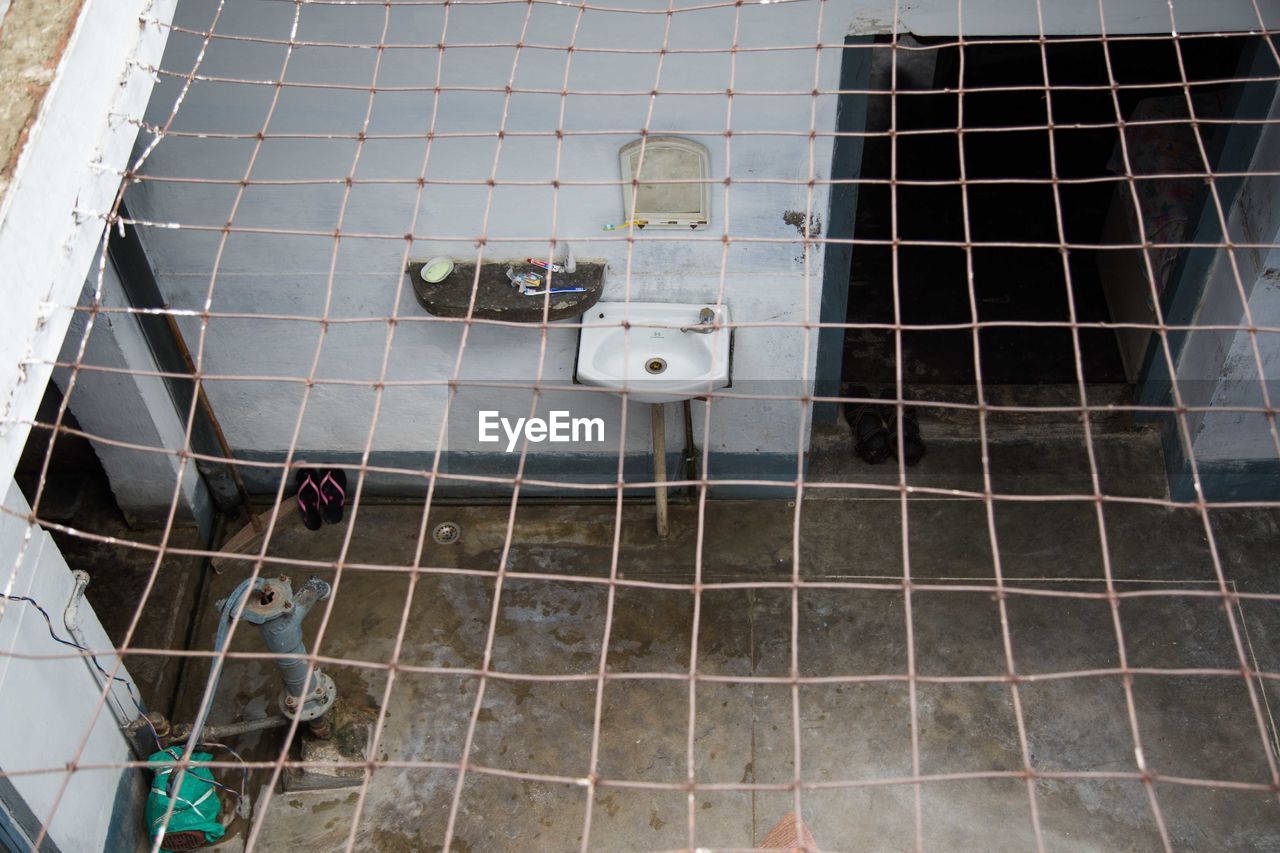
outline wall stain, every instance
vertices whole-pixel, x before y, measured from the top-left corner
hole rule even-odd
[[[782,219],[784,223],[794,228],[802,239],[809,240],[819,237],[822,232],[822,223],[820,214],[816,213],[809,215],[802,211],[787,210],[782,213]],[[807,242],[799,255],[794,258],[796,263],[804,263],[810,247]]]
[[[787,210],[782,213],[782,219],[784,223],[793,227],[801,237],[815,238],[820,236],[822,232],[822,222],[820,214],[816,212],[809,217],[804,211]]]

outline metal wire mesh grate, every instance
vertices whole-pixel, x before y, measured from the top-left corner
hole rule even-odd
[[[931,831],[925,801],[929,786],[1003,779],[1025,786],[1025,818],[1038,851],[1055,846],[1041,819],[1045,783],[1106,780],[1140,784],[1160,845],[1174,849],[1165,800],[1182,787],[1275,796],[1280,780],[1267,696],[1280,674],[1256,661],[1241,606],[1275,607],[1280,592],[1238,589],[1218,511],[1277,509],[1275,499],[1208,498],[1195,444],[1207,414],[1260,419],[1271,463],[1280,459],[1269,363],[1280,328],[1251,313],[1252,263],[1280,246],[1243,235],[1233,213],[1241,183],[1280,175],[1260,162],[1220,169],[1212,134],[1241,126],[1271,133],[1272,116],[1200,115],[1202,90],[1280,83],[1274,6],[1253,0],[1248,31],[1271,70],[1205,78],[1189,74],[1186,50],[1224,34],[1184,32],[1178,23],[1190,0],[1171,1],[1154,34],[1108,33],[1120,3],[1099,0],[1083,35],[1049,35],[1054,3],[1028,2],[1038,33],[970,38],[966,3],[951,8],[956,36],[920,42],[900,31],[901,8],[887,9],[880,39],[842,39],[848,5],[832,0],[604,5],[536,0],[265,3],[257,29],[225,1],[186,4],[174,23],[150,114],[138,120],[140,142],[105,229],[137,228],[161,265],[194,258],[170,307],[149,310],[104,303],[105,252],[75,355],[54,365],[70,375],[56,418],[32,428],[194,465],[227,463],[275,492],[259,545],[249,554],[186,547],[170,542],[184,497],[177,479],[160,540],[124,542],[42,516],[43,475],[26,520],[74,537],[155,553],[150,582],[114,654],[120,662],[147,656],[267,662],[266,651],[138,648],[134,638],[156,578],[174,556],[214,557],[249,579],[295,570],[331,571],[333,594],[318,610],[307,665],[352,668],[382,677],[372,736],[345,847],[356,849],[376,773],[403,770],[448,772],[453,789],[430,842],[448,849],[459,840],[460,810],[474,776],[565,786],[581,792],[581,828],[564,846],[609,849],[599,828],[602,791],[654,791],[684,796],[685,847],[726,846],[706,833],[699,797],[708,793],[778,794],[808,824],[817,794],[879,787],[911,790],[909,844],[922,850]],[[644,420],[624,404],[617,409],[616,451],[592,478],[528,472],[539,451],[525,438],[505,474],[450,465],[450,435],[470,393],[510,394],[531,418],[551,399],[601,399],[602,390],[566,384],[552,332],[584,324],[546,319],[530,324],[475,316],[481,266],[532,246],[555,258],[570,240],[579,254],[610,258],[609,299],[645,302],[655,263],[713,256],[702,290],[709,304],[752,303],[739,275],[759,258],[792,253],[786,312],[772,318],[737,310],[730,324],[742,343],[760,331],[787,338],[785,379],[706,390],[695,424],[697,467],[664,486],[691,489],[695,547],[687,579],[646,578],[627,572],[626,499],[658,484],[627,463]],[[201,401],[191,395],[180,446],[107,438],[68,423],[78,384],[123,370],[85,358],[95,324],[146,313],[172,315],[192,340],[193,375],[231,422],[236,402],[278,394],[280,453],[232,458],[200,451],[191,440]],[[577,215],[585,200],[621,192],[622,180],[585,164],[583,144],[612,147],[660,133],[702,140],[723,172],[708,178],[714,215],[708,228],[671,233],[635,226],[586,230]],[[918,478],[906,465],[906,434],[897,432],[896,477],[826,476],[811,464],[811,436],[825,406],[889,405],[899,422],[913,408],[961,418],[977,441],[979,478],[961,486]],[[1212,679],[1244,690],[1265,776],[1185,776],[1150,761],[1138,678]],[[590,748],[579,773],[558,774],[476,761],[488,690],[553,682],[590,687]],[[891,776],[813,774],[803,724],[814,687],[905,685],[910,772]],[[699,715],[708,685],[752,684],[784,691],[792,775],[784,781],[708,781],[698,760]],[[604,591],[596,658],[573,671],[514,672],[494,662],[511,585],[568,584]],[[923,762],[921,685],[988,685],[1008,690],[1017,744],[1015,766],[938,773]],[[1131,750],[1093,768],[1067,769],[1035,754],[1026,696],[1028,686],[1084,681],[1120,685]],[[905,669],[813,675],[803,658],[806,594],[899,595]],[[610,776],[601,751],[611,689],[639,682],[686,686],[683,777],[664,781]],[[295,469],[316,464],[314,420],[344,398],[364,406],[340,441],[352,476],[345,527],[332,560],[284,554],[275,543],[289,516]],[[1093,514],[1100,571],[1091,587],[1037,583],[1006,571],[1001,506],[1082,504]],[[806,573],[805,511],[829,497],[895,501],[898,575],[816,578]],[[614,515],[604,571],[535,570],[512,563],[518,515],[531,493],[609,499]],[[787,490],[786,558],[769,572],[731,581],[705,575],[704,535],[712,500],[728,488]],[[1067,418],[1081,428],[1087,487],[1034,493],[1004,489],[992,469],[992,424],[1023,416]],[[1213,571],[1206,579],[1137,586],[1116,570],[1113,507],[1145,507],[1196,517]],[[785,598],[785,673],[729,675],[704,668],[709,595],[739,592]],[[1225,665],[1168,667],[1134,663],[1129,607],[1172,598],[1221,603],[1231,660]],[[477,613],[486,622],[477,666],[426,665],[406,640],[419,583],[427,577],[480,578],[493,586]],[[1205,229],[1169,238],[1136,215],[1131,239],[1073,239],[1071,191],[1105,185],[1142,211],[1148,184],[1189,178],[1203,183]],[[399,680],[441,676],[474,684],[453,760],[384,757],[387,710]],[[1096,431],[1101,418],[1118,415],[1165,418],[1193,485],[1191,497],[1133,495],[1110,484]],[[1010,603],[1031,599],[1107,606],[1115,664],[1044,670],[1019,645]],[[991,397],[985,333],[1011,328],[1068,334],[1074,398],[1051,405]],[[937,675],[919,644],[921,596],[991,596],[999,623],[1000,666],[982,673]],[[974,254],[998,249],[1045,250],[1060,255],[1065,319],[990,319]],[[681,671],[630,671],[610,661],[621,595],[689,596],[688,665]],[[358,660],[327,652],[347,577],[388,572],[405,578],[403,603],[386,658]],[[958,580],[917,569],[922,499],[964,500],[979,505],[991,576]],[[1087,374],[1091,333],[1149,330],[1152,370],[1169,378],[1167,399],[1102,403]],[[1125,252],[1140,259],[1154,321],[1088,319],[1077,310],[1078,254]],[[1160,252],[1215,251],[1241,313],[1240,322],[1167,317]],[[441,524],[442,489],[505,489],[506,527],[494,570],[440,558],[427,541],[453,544],[469,520]],[[792,456],[784,475],[718,474],[716,407],[765,405],[779,419],[772,451]],[[888,252],[891,319],[853,320],[822,315],[824,284],[839,250]],[[914,247],[962,253],[965,321],[915,322],[905,314],[903,252]],[[350,556],[356,528],[386,482],[411,484],[420,513],[409,564],[365,563]],[[1185,395],[1179,360],[1187,334],[1238,333],[1252,403]],[[814,384],[823,334],[880,333],[892,352],[887,397]],[[404,269],[426,244],[452,246],[455,257],[477,265],[467,317],[436,317],[414,310]],[[971,208],[975,193],[1009,184],[1049,191],[1054,215],[1039,239],[988,238]],[[908,335],[963,334],[973,387],[958,397],[914,389]],[[966,149],[976,137],[1020,132],[1044,134],[1048,174],[968,175]],[[440,408],[413,464],[380,455],[386,410],[418,392]],[[958,188],[960,237],[902,233],[902,191]],[[823,231],[833,192],[885,190],[884,235]],[[1189,128],[1197,163],[1173,172],[1138,168],[1131,131]],[[257,846],[285,769],[310,765],[283,747],[267,759],[213,761],[219,773],[260,772],[265,786],[245,838]],[[1014,46],[1039,53],[1038,84],[969,83],[977,51]],[[1114,174],[1060,174],[1061,151],[1088,130],[1114,131],[1120,169]],[[241,370],[239,329],[306,329],[315,345]],[[954,140],[956,177],[902,177],[901,145],[924,136]],[[1116,72],[1112,55],[1126,45],[1168,44],[1178,76],[1132,82]],[[301,256],[321,260],[293,303],[308,310],[254,309],[253,283],[285,277]],[[1044,119],[1011,115],[999,125],[965,123],[975,97],[1033,95],[1042,98]],[[1095,46],[1105,82],[1056,82],[1049,53],[1061,45]],[[902,58],[952,51],[958,86],[900,85]],[[831,159],[841,140],[888,146],[888,175],[840,174]],[[489,332],[520,341],[531,375],[477,372],[474,352],[492,344]],[[899,126],[902,106],[919,97],[954,101],[954,127]],[[406,330],[436,336],[434,375],[398,369]],[[887,98],[888,128],[838,126],[836,104]],[[1103,120],[1059,119],[1054,110],[1071,94],[1107,97],[1114,113]],[[1185,116],[1134,118],[1130,103],[1141,93],[1181,98]],[[349,371],[333,369],[332,339],[354,331],[374,338]],[[755,217],[753,204],[768,195],[796,208],[798,226],[784,231]],[[855,60],[888,66],[888,87],[841,83],[839,68]],[[284,142],[324,147],[317,170],[290,170],[273,147]],[[376,277],[387,299],[352,308],[350,280]],[[276,269],[244,269],[237,257],[250,244],[280,253]],[[433,194],[468,194],[465,215],[436,212]],[[342,102],[353,122],[326,125],[320,98]],[[76,761],[38,771],[70,780],[95,768]],[[619,110],[588,114],[602,102],[624,105],[639,121],[613,123]],[[715,62],[725,81],[690,73],[688,62]],[[122,213],[124,200],[135,211],[186,210],[182,220]],[[776,143],[786,169],[768,169],[759,152]],[[492,72],[470,79],[450,66],[472,71],[478,55]],[[154,202],[167,192],[196,202],[183,208]],[[215,677],[200,698],[200,716],[213,705]],[[963,741],[973,722],[963,722],[949,736]]]

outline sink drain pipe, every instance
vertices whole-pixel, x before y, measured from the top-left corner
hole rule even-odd
[[[666,475],[665,427],[665,403],[652,403],[651,408],[651,423],[655,488],[656,518],[656,528],[659,538],[666,538],[669,532]]]
[[[687,499],[691,502],[697,499],[698,487],[695,483],[701,476],[698,452],[693,436],[693,425],[691,400],[687,399],[683,401],[683,412],[685,443],[685,479],[690,482],[686,493]]]

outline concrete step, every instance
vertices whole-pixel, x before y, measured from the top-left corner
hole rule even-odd
[[[1137,497],[1166,498],[1167,485],[1160,434],[1152,425],[1133,424],[1131,419],[1119,417],[1096,424],[1092,436],[1092,464],[1082,425],[1074,413],[1047,413],[1002,417],[992,414],[988,422],[988,464],[993,492],[1014,495],[1092,495],[1095,468],[1103,494]],[[882,497],[896,498],[896,492],[883,489],[898,484],[899,470],[896,461],[870,466],[854,454],[852,433],[844,423],[814,425],[806,481],[806,498],[828,499]],[[921,412],[921,432],[928,449],[925,459],[905,472],[908,486],[981,492],[985,489],[982,444],[975,412],[969,417],[939,417],[926,410]]]
[[[984,402],[991,407],[1017,407],[1041,411],[1012,411],[988,410],[986,427],[989,440],[1021,439],[1030,433],[1042,436],[1053,434],[1071,436],[1083,434],[1079,409],[1082,405],[1079,387],[1074,384],[1042,384],[1038,385],[989,385],[984,388]],[[906,399],[953,405],[930,405],[923,403],[913,406],[924,430],[935,438],[964,438],[978,435],[979,424],[978,398],[974,385],[908,385],[905,389]],[[1093,435],[1133,433],[1152,429],[1149,424],[1136,421],[1133,412],[1123,408],[1133,405],[1134,387],[1122,384],[1086,385],[1086,402]]]

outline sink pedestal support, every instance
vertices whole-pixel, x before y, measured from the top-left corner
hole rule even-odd
[[[653,452],[653,462],[655,485],[656,527],[659,538],[666,538],[669,532],[666,475],[665,430],[665,403],[653,403],[651,407],[651,425]]]

